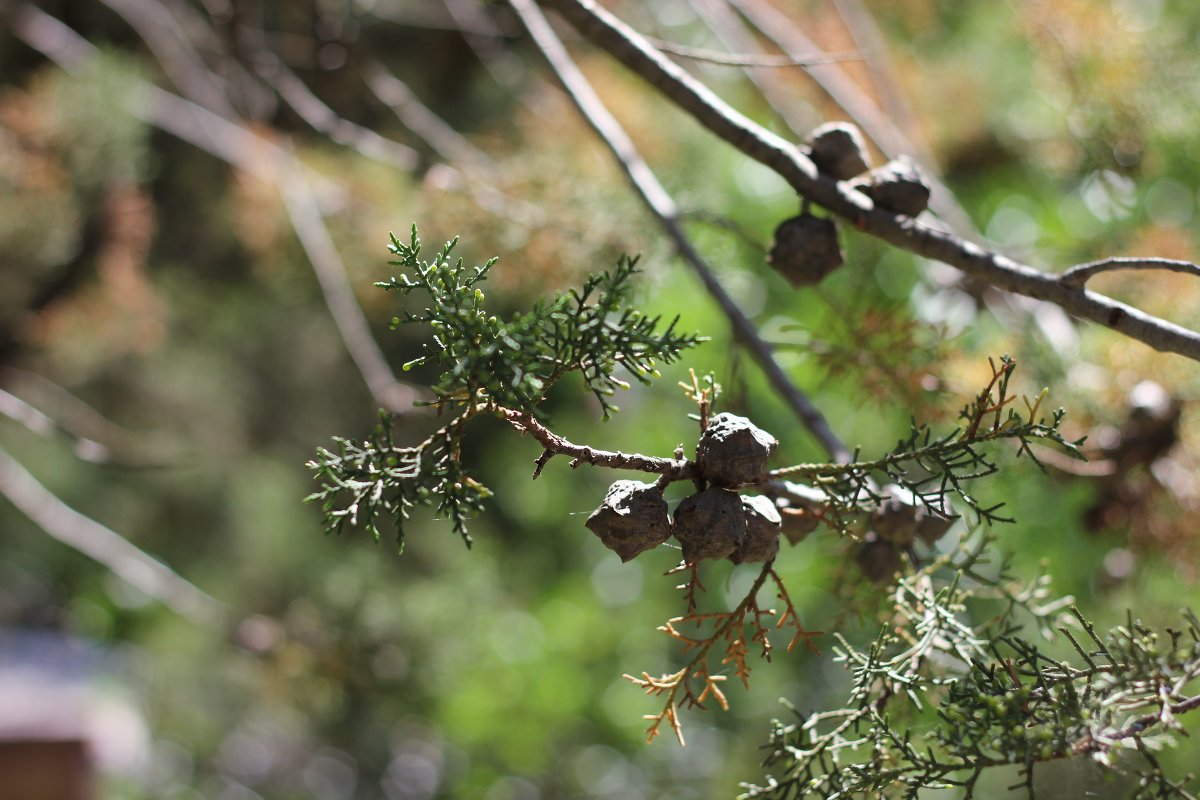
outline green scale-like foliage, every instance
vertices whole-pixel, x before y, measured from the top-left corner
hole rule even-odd
[[[484,403],[533,412],[548,388],[566,373],[577,370],[601,404],[605,417],[618,410],[610,399],[617,388],[628,388],[628,384],[616,376],[618,366],[639,382],[650,383],[657,362],[673,363],[682,351],[701,342],[701,337],[676,333],[677,318],[660,332],[660,317],[649,317],[627,305],[630,278],[636,273],[636,258],[622,257],[614,270],[589,277],[581,288],[537,303],[532,310],[504,321],[486,311],[480,286],[497,259],[468,269],[461,258],[450,261],[458,238],[446,243],[433,260],[421,261],[421,245],[414,225],[408,245],[392,236],[388,249],[399,258],[388,263],[413,271],[375,285],[410,296],[419,289],[429,296],[429,305],[420,314],[406,311],[392,319],[392,326],[426,322],[434,331],[433,342],[424,345],[425,354],[405,364],[406,370],[416,365],[434,363],[442,372],[433,388],[436,406]]]
[[[400,546],[409,509],[425,505],[452,521],[455,530],[470,544],[466,524],[492,492],[465,472],[461,459],[463,430],[472,417],[506,410],[535,414],[550,387],[568,372],[577,371],[600,403],[605,419],[619,409],[610,400],[616,389],[629,387],[617,374],[618,368],[644,384],[657,376],[656,364],[676,361],[682,351],[703,342],[702,337],[676,333],[674,321],[660,331],[660,320],[627,306],[630,279],[636,274],[636,259],[621,258],[614,270],[587,278],[582,288],[538,303],[532,311],[503,320],[487,312],[481,287],[496,259],[472,268],[451,257],[458,238],[446,243],[431,260],[422,260],[420,241],[414,224],[408,244],[392,236],[388,249],[399,258],[389,263],[407,270],[376,286],[400,292],[407,300],[418,290],[427,296],[428,305],[419,314],[406,310],[392,319],[392,326],[426,322],[435,332],[423,355],[404,364],[406,370],[423,363],[438,367],[440,374],[428,404],[458,412],[449,423],[415,446],[402,447],[394,443],[390,418],[386,416],[369,439],[360,443],[336,437],[337,452],[321,448],[309,465],[322,487],[307,499],[322,502],[327,530],[340,533],[346,524],[365,527],[378,540],[380,518],[393,517]]]

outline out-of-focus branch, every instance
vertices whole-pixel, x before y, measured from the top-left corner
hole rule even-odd
[[[419,163],[419,155],[415,150],[402,143],[382,136],[340,116],[313,93],[305,83],[272,54],[264,52],[258,56],[261,62],[258,68],[259,73],[279,94],[284,101],[311,127],[337,143],[352,147],[368,157],[407,172],[412,171]]]
[[[234,119],[236,113],[219,81],[194,48],[187,35],[181,30],[171,13],[161,3],[142,0],[100,0],[122,17],[146,43],[171,81],[185,97],[224,117]]]
[[[1064,283],[1058,276],[1045,273],[967,241],[954,234],[924,225],[911,218],[875,206],[867,197],[844,183],[818,173],[816,166],[796,145],[774,134],[729,106],[707,87],[645,41],[638,34],[592,0],[542,0],[558,9],[581,33],[640,76],[720,138],[783,177],[799,195],[846,219],[859,230],[920,256],[941,261],[997,288],[1056,304],[1069,313],[1103,325],[1161,351],[1176,353],[1200,362],[1200,334],[1101,295]]]
[[[712,270],[683,231],[674,201],[642,158],[626,133],[570,58],[565,48],[533,0],[509,0],[512,6],[583,116],[617,158],[623,171],[653,215],[657,218],[674,243],[680,255],[698,276],[729,321],[737,339],[752,355],[772,385],[834,460],[847,460],[850,455],[848,448],[838,439],[820,412],[786,374],[776,361],[770,347],[759,335],[757,329],[720,284]]]
[[[499,217],[530,227],[546,225],[547,215],[544,210],[532,203],[504,192],[494,184],[495,162],[485,153],[477,148],[422,103],[407,85],[394,76],[380,63],[376,61],[368,64],[363,71],[364,82],[372,93],[393,111],[399,121],[446,161],[436,167],[456,190],[466,192],[480,208]]]
[[[99,463],[108,463],[113,461],[111,448],[97,440],[73,433],[68,428],[40,409],[7,391],[0,389],[0,414],[42,437],[50,438],[59,433],[65,434],[73,440],[76,456],[90,462]]]
[[[743,68],[744,75],[757,89],[775,114],[793,133],[796,137],[801,139],[820,122],[814,110],[806,103],[797,102],[794,94],[778,74],[755,69]],[[697,15],[727,49],[737,52],[761,53],[762,49],[730,6],[720,0],[689,0],[689,4]]]
[[[377,61],[370,61],[362,71],[364,81],[372,93],[392,110],[403,125],[424,141],[448,162],[456,164],[467,164],[477,168],[491,168],[492,162],[489,156],[477,148],[423,104],[412,90]]]
[[[98,562],[123,581],[164,605],[191,622],[203,627],[225,632],[230,623],[230,611],[225,605],[184,578],[157,559],[141,550],[119,534],[69,507],[41,483],[7,452],[0,450],[0,491],[14,506],[51,537]]]
[[[345,267],[326,227],[312,191],[297,166],[293,165],[285,171],[277,185],[284,201],[293,227],[313,267],[335,322],[350,354],[357,365],[373,397],[386,408],[395,413],[410,411],[418,396],[412,386],[396,380],[372,333],[347,277]]]
[[[171,461],[167,454],[133,444],[134,436],[103,417],[91,407],[65,390],[37,376],[6,368],[1,374],[6,384],[14,383],[12,376],[21,375],[21,388],[28,390],[31,384],[41,384],[53,397],[48,397],[46,392],[42,392],[42,406],[52,406],[49,413],[33,403],[0,387],[0,414],[16,422],[37,435],[50,438],[60,434],[70,439],[76,456],[85,461],[136,467],[163,466]]]
[[[925,141],[916,136],[916,118],[902,88],[895,79],[895,72],[888,54],[885,40],[873,17],[861,0],[833,0],[833,4],[860,52],[878,94],[883,111],[900,132],[917,147],[914,153],[926,166],[932,165],[932,156]]]
[[[890,158],[906,155],[915,156],[922,162],[931,183],[930,208],[960,235],[971,236],[975,230],[974,224],[955,199],[952,192],[937,178],[929,154],[910,140],[859,88],[837,64],[817,65],[806,73],[832,101],[845,110],[884,154]],[[763,36],[789,55],[814,54],[822,50],[791,19],[765,0],[720,0],[735,7]]]
[[[55,421],[32,405],[7,391],[0,389],[0,414],[20,424],[32,432],[45,437],[53,435],[59,428]]]
[[[713,50],[685,46],[647,35],[647,40],[664,52],[683,58],[726,66],[769,68],[805,67],[823,64],[863,60],[863,55],[856,51],[826,53],[803,58],[787,56],[777,56],[749,53],[725,53]]]
[[[311,188],[301,174],[301,167],[289,151],[200,106],[147,83],[140,83],[130,111],[140,118],[275,186],[280,191],[297,235],[308,256],[342,339],[377,403],[398,414],[410,409],[418,396],[415,388],[396,380],[358,305]],[[11,16],[15,35],[68,70],[76,70],[96,50],[65,24],[26,3]]]
[[[490,15],[480,0],[444,0],[444,7],[454,21],[468,45],[498,85],[511,90],[516,88],[525,72],[522,68],[520,59],[506,45],[505,38],[514,34],[513,26],[503,27]]]

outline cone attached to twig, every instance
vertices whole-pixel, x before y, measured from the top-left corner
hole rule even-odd
[[[803,287],[816,284],[845,262],[840,248],[836,225],[832,219],[820,218],[805,212],[797,216],[786,219],[775,230],[773,243],[768,258],[768,263],[794,286]]]
[[[873,200],[878,207],[916,218],[928,206],[931,190],[929,181],[914,162],[906,158],[900,158],[874,170],[853,182],[852,186],[861,191]]]
[[[610,549],[617,553],[624,562],[667,541],[671,534],[671,523],[662,490],[653,483],[649,484],[631,480],[619,480],[611,485],[602,504],[590,515],[585,524]]]
[[[862,134],[856,126],[846,122],[830,122],[815,128],[805,140],[810,149],[810,158],[820,171],[838,180],[847,180],[863,173],[869,168],[866,147]]]

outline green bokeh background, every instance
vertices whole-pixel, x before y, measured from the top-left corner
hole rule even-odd
[[[724,798],[752,779],[781,696],[801,710],[841,705],[846,679],[829,657],[796,652],[756,666],[751,691],[730,686],[731,711],[685,714],[686,749],[665,737],[646,747],[642,715],[659,710],[621,675],[673,671],[681,655],[655,627],[681,611],[670,548],[621,566],[581,525],[614,475],[553,460],[539,481],[528,480],[538,445],[495,423],[477,422],[466,457],[496,494],[468,552],[444,523],[416,514],[404,555],[363,535],[324,537],[304,461],[333,435],[365,435],[377,410],[344,350],[307,261],[271,188],[123,112],[136,76],[169,86],[155,60],[120,16],[98,2],[41,3],[103,50],[84,72],[63,73],[0,26],[0,387],[20,393],[35,374],[62,386],[123,428],[124,454],[166,453],[165,466],[104,465],[78,459],[67,437],[42,437],[0,418],[0,444],[64,501],[161,559],[247,620],[235,635],[218,635],[152,603],[0,501],[0,630],[16,658],[23,636],[54,633],[85,641],[105,655],[88,682],[136,708],[139,760],[104,774],[102,796],[116,798]],[[327,220],[365,310],[393,366],[411,359],[424,331],[386,329],[397,299],[370,287],[387,276],[385,233],[418,223],[428,246],[460,234],[469,261],[501,256],[488,292],[499,312],[517,310],[632,251],[644,254],[639,304],[713,338],[649,389],[632,388],[609,424],[580,386],[565,381],[546,404],[555,430],[575,442],[665,456],[697,436],[677,380],[710,370],[724,386],[723,408],[747,414],[782,441],[779,464],[825,457],[730,339],[725,321],[663,239],[520,36],[494,43],[520,67],[512,85],[498,85],[458,34],[432,26],[420,3],[304,4],[262,2],[250,20],[298,53],[293,66],[339,112],[423,152],[421,168],[407,175],[315,134],[283,106],[256,121],[287,140],[307,166],[339,187]],[[892,66],[946,182],[994,247],[1048,269],[1126,252],[1193,259],[1200,174],[1199,5],[1182,2],[942,2],[868,3],[891,48]],[[1197,395],[1196,367],[1086,327],[1075,344],[1052,343],[1026,318],[1000,319],[963,289],[934,280],[931,265],[843,230],[848,264],[814,290],[794,291],[762,261],[773,227],[797,209],[783,182],[712,138],[617,66],[575,44],[584,66],[684,208],[724,217],[745,235],[693,220],[687,230],[842,439],[870,454],[887,451],[915,417],[950,425],[991,357],[1008,351],[1020,362],[1023,392],[1049,386],[1053,403],[1069,408],[1081,434],[1124,418],[1124,394],[1140,380],[1156,380],[1185,401]],[[1195,599],[1194,496],[1161,492],[1124,528],[1089,531],[1080,519],[1095,499],[1094,486],[1017,463],[980,490],[1006,502],[1019,524],[1004,527],[1000,540],[1026,575],[1046,561],[1058,589],[1103,623],[1121,622],[1127,606],[1158,625]],[[547,225],[531,228],[482,210],[437,180],[436,157],[368,98],[353,67],[380,57],[436,111],[492,156],[505,189],[547,209]],[[782,553],[777,566],[811,628],[839,619],[838,575],[849,575],[845,547],[825,531]],[[1200,303],[1190,283],[1142,277],[1103,284],[1105,290],[1195,327]],[[613,4],[642,30],[677,41],[714,47],[684,3]],[[740,108],[777,129],[772,112],[735,70],[700,65],[697,72]],[[724,564],[705,573],[713,604],[737,600],[753,573]],[[844,47],[830,3],[787,3],[788,12]],[[786,83],[813,123],[840,116],[794,72]],[[310,60],[338,22],[347,64],[325,70]],[[1186,406],[1174,464],[1193,469],[1194,418]],[[418,413],[398,425],[399,438],[416,441],[432,422]],[[1133,557],[1134,572],[1113,576],[1104,564],[1114,552]],[[1087,766],[1068,765],[1058,779],[1091,789]],[[889,336],[862,340],[863,321],[878,316]],[[874,621],[843,620],[849,637],[870,636]],[[1193,764],[1197,750],[1186,741],[1173,763]],[[994,776],[996,797],[1012,776]]]

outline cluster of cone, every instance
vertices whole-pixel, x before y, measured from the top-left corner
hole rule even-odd
[[[871,198],[877,207],[916,218],[927,206],[930,196],[930,184],[914,163],[903,157],[870,171],[865,142],[857,127],[845,122],[834,122],[817,127],[806,140],[807,153],[820,172],[839,181],[849,181],[850,186]],[[785,220],[777,227],[768,262],[794,285],[800,287],[817,283],[844,262],[834,221],[805,212]]]
[[[601,504],[584,524],[625,562],[674,538],[681,547],[685,562],[727,558],[735,563],[768,561],[777,555],[781,534],[795,545],[819,525],[818,510],[780,499],[739,494],[738,487],[761,481],[779,441],[744,417],[723,413],[713,417],[697,444],[697,463],[705,487],[684,499],[671,516],[661,485],[621,479],[610,486]],[[901,487],[889,486],[884,500],[869,517],[868,529],[856,551],[856,561],[867,577],[878,582],[889,579],[901,568],[901,554],[910,550],[918,538],[932,545],[953,525],[953,515],[932,510]]]
[[[763,479],[767,462],[778,446],[778,440],[743,417],[724,413],[714,416],[697,444],[697,464],[707,487],[685,498],[670,516],[661,486],[630,480],[616,481],[609,489],[603,502],[589,518],[585,525],[626,562],[674,537],[682,548],[684,560],[694,563],[702,560],[728,558],[736,563],[768,561],[778,552],[782,518],[772,499],[761,496],[742,496],[736,488]]]

